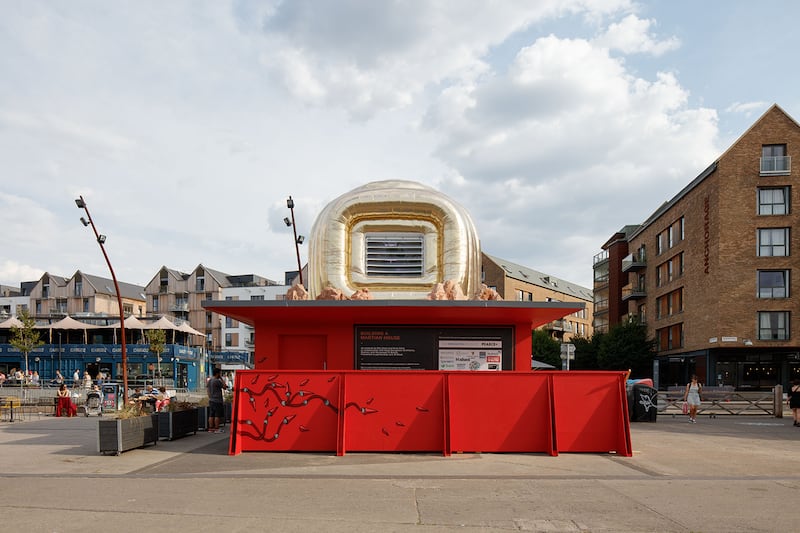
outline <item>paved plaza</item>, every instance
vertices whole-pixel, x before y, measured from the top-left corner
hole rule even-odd
[[[319,453],[251,453],[233,457],[227,455],[227,434],[199,434],[114,456],[97,454],[96,417],[62,418],[35,415],[22,422],[0,422],[0,531],[66,532],[71,531],[153,532],[158,531],[304,531],[393,532],[420,531],[674,532],[795,531],[800,529],[800,430],[787,418],[777,419],[758,415],[699,418],[697,424],[688,424],[683,417],[660,417],[657,423],[632,424],[633,458],[604,454],[462,454],[446,457],[434,454],[349,454],[343,457]]]

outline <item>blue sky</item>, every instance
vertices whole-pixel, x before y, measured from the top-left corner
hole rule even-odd
[[[796,58],[799,3],[791,1],[696,1],[562,0],[486,2],[479,0],[380,2],[368,0],[315,1],[19,2],[0,0],[0,250],[0,284],[13,285],[49,273],[70,276],[77,270],[104,276],[107,268],[72,199],[83,194],[100,231],[108,236],[106,247],[120,280],[146,285],[162,265],[188,272],[199,263],[232,274],[255,273],[277,280],[296,266],[291,232],[283,223],[286,196],[294,196],[299,233],[308,234],[317,214],[332,199],[369,181],[404,178],[436,187],[472,212],[485,252],[591,288],[591,261],[603,242],[622,226],[641,222],[718,157],[773,103],[800,119]]]

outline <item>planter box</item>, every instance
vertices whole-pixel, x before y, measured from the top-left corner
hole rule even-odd
[[[198,430],[203,430],[207,429],[208,425],[208,406],[197,406],[197,414]]]
[[[142,447],[149,443],[156,444],[158,439],[157,418],[153,415],[124,419],[108,419],[98,420],[98,453],[113,452],[117,455],[128,450]]]
[[[172,440],[190,434],[196,434],[198,430],[198,417],[197,408],[192,408],[183,410],[163,412],[156,413],[158,428],[158,437]]]

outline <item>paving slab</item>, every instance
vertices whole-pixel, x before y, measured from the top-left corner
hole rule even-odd
[[[341,458],[329,453],[251,453],[227,456],[228,434],[201,433],[114,456],[97,454],[97,418],[43,418],[17,423],[0,423],[0,485],[10,497],[0,500],[0,516],[25,516],[25,531],[83,531],[107,526],[116,532],[168,529],[172,531],[467,531],[716,532],[797,530],[800,514],[795,503],[800,495],[800,428],[792,427],[791,420],[749,415],[700,419],[691,425],[682,417],[662,417],[655,423],[631,424],[632,458],[606,454],[458,454],[447,458],[437,454],[349,454]]]

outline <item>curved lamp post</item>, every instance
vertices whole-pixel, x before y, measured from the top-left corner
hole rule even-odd
[[[128,388],[127,371],[127,359],[124,320],[125,320],[121,295],[118,283],[112,266],[104,247],[106,240],[106,236],[99,233],[92,219],[87,206],[82,196],[75,200],[75,202],[78,208],[84,210],[88,219],[81,217],[81,221],[84,226],[91,225],[112,277],[116,293],[118,303],[120,319],[121,353],[123,390],[123,402],[126,406],[128,402],[127,390]]]
[[[287,208],[289,208],[291,213],[291,220],[288,218],[284,218],[284,222],[287,226],[291,226],[293,229],[294,239],[296,251],[299,277],[300,284],[303,285],[303,279],[301,262],[300,258],[299,245],[304,242],[304,235],[297,235],[294,213],[293,209],[294,207],[294,202],[291,196],[287,199]]]

